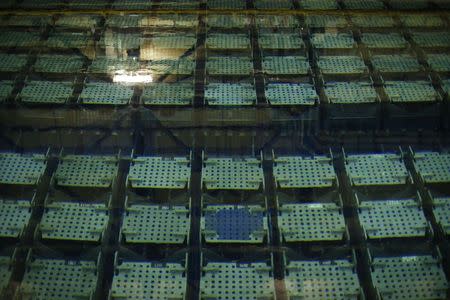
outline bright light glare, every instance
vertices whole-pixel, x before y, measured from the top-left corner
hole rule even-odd
[[[152,78],[151,74],[115,74],[113,78],[113,82],[118,83],[149,83],[153,82],[153,78]]]

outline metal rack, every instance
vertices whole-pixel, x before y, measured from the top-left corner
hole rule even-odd
[[[450,154],[446,153],[430,152],[419,152],[413,154],[414,158],[414,166],[416,171],[425,183],[446,183],[450,182]]]
[[[28,81],[22,89],[18,96],[22,102],[31,103],[47,103],[62,104],[66,103],[71,96],[73,92],[72,83],[70,82],[39,81]]]
[[[348,24],[346,19],[344,16],[328,15],[308,15],[305,20],[305,24],[310,28],[325,28],[329,27],[338,28],[343,28],[347,26]]]
[[[247,26],[249,26],[251,21],[249,17],[244,15],[224,15],[217,14],[213,15],[208,15],[206,18],[206,23],[207,27],[216,28],[230,29],[234,28],[241,29],[247,28]]]
[[[389,55],[373,55],[370,59],[375,70],[382,73],[405,73],[418,72],[422,70],[421,66],[418,62],[416,58],[411,55],[395,54]]]
[[[75,32],[57,32],[52,34],[51,34],[47,40],[43,42],[46,47],[58,49],[84,48],[94,44],[93,43],[92,37],[85,33]]]
[[[430,82],[422,81],[407,82],[405,81],[385,81],[384,84],[384,89],[389,100],[389,101],[394,102],[410,103],[415,102],[435,102],[441,99],[436,90],[433,87]]]
[[[303,49],[305,46],[303,41],[298,34],[292,33],[293,34],[267,33],[259,34],[258,42],[260,47],[265,50],[284,49]]]
[[[441,27],[445,25],[443,21],[440,17],[434,16],[409,15],[404,15],[399,18],[403,26],[410,27]]]
[[[216,57],[208,57],[206,64],[206,70],[209,75],[219,75],[238,76],[251,75],[253,71],[253,65],[251,59],[247,57],[223,56],[218,56]]]
[[[89,67],[88,72],[96,74],[114,74],[122,72],[128,72],[139,71],[140,67],[140,62],[135,59],[130,57],[122,59],[118,58],[113,58],[105,56],[101,56],[94,59]]]
[[[322,74],[329,75],[335,74],[336,75],[360,75],[368,72],[368,69],[361,57],[357,56],[320,56],[317,60],[317,64],[319,69]]]
[[[428,54],[427,57],[427,61],[431,68],[433,70],[437,72],[450,72],[450,55],[446,54]]]
[[[300,2],[300,4],[301,8],[309,10],[316,10],[314,9],[323,10],[333,10],[338,9],[338,4],[336,0],[305,0]]]
[[[240,83],[232,84],[234,83],[209,83],[205,89],[205,98],[206,102],[210,105],[222,105],[226,106],[237,105],[252,105],[257,102],[257,98],[256,91],[254,85],[250,84]]]
[[[289,15],[256,15],[255,18],[255,22],[257,27],[260,28],[276,28],[291,29],[298,28],[300,25],[298,19],[293,16]]]
[[[397,33],[363,33],[361,37],[361,41],[364,45],[370,49],[400,49],[407,48],[409,44],[406,40],[401,34]]]
[[[3,72],[17,72],[23,69],[26,65],[28,60],[28,56],[24,55],[6,54],[0,53],[0,71]]]
[[[235,34],[215,33],[211,33],[207,35],[206,42],[206,47],[209,49],[222,49],[237,50],[241,50],[250,49],[250,44],[251,46],[250,40],[246,34]]]
[[[303,56],[267,56],[263,58],[262,64],[264,73],[271,75],[305,75],[309,73],[310,69],[309,63],[307,58]]]
[[[272,106],[297,105],[311,106],[315,105],[319,98],[313,85],[311,84],[302,84],[280,83],[270,83],[266,85],[265,96]]]
[[[107,83],[93,82],[85,84],[80,96],[79,100],[84,104],[109,105],[125,105],[130,102],[134,92],[133,88],[126,86],[120,85],[113,83]]]
[[[373,0],[369,1],[359,0],[345,0],[342,2],[346,9],[350,9],[371,10],[382,10],[385,8],[384,4],[382,0]]]
[[[83,57],[79,56],[59,55],[39,55],[34,65],[34,69],[36,72],[47,73],[60,73],[69,74],[78,73],[82,69],[84,61],[83,62]]]
[[[290,0],[280,0],[276,1],[266,0],[255,0],[255,2],[254,4],[257,9],[291,9],[292,7],[292,1]]]
[[[13,83],[12,81],[6,81],[2,80],[1,82],[0,80],[0,103],[6,99],[10,96],[14,88]]]
[[[0,293],[8,286],[12,273],[11,262],[11,258],[6,256],[0,256]]]
[[[10,48],[15,47],[34,47],[39,45],[40,39],[40,34],[36,32],[16,31],[3,31],[0,35],[0,47]]]
[[[371,82],[327,82],[324,86],[324,92],[327,99],[329,103],[340,104],[351,104],[372,103],[380,101],[376,91],[373,86]]]
[[[45,155],[37,154],[29,154],[7,153],[0,153],[0,168],[2,171],[0,174],[0,183],[3,184],[28,185],[35,185],[38,183],[46,168],[46,159]]]
[[[31,215],[31,204],[29,201],[21,200],[5,200],[1,199],[0,202],[0,238],[19,238],[22,234],[30,219]]]
[[[349,33],[314,33],[311,37],[311,43],[314,49],[326,49],[328,50],[333,49],[351,49],[356,47],[356,43],[353,38],[353,36]]]
[[[411,35],[413,41],[421,47],[424,48],[446,48],[450,47],[450,34],[447,32],[412,32]]]
[[[147,84],[144,88],[141,98],[145,105],[188,105],[192,103],[195,95],[194,87],[192,83],[150,83],[152,84]]]

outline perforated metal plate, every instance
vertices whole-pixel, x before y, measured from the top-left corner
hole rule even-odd
[[[290,9],[292,8],[292,4],[291,0],[279,0],[275,1],[269,0],[255,0],[254,4],[257,9]]]
[[[46,299],[50,300],[71,299],[81,298],[85,299],[89,299],[95,289],[97,280],[96,271],[97,268],[94,262],[88,261],[69,261],[57,259],[36,259],[30,264],[25,273],[19,292],[23,299]]]
[[[71,8],[78,9],[101,9],[105,7],[105,6],[109,4],[109,1],[105,0],[69,0],[68,6]]]
[[[149,299],[185,299],[186,289],[186,270],[181,264],[175,263],[157,263],[124,261],[117,267],[114,275],[110,294],[112,299],[118,299],[125,298],[146,300]]]
[[[276,83],[272,83],[267,85],[265,92],[266,99],[274,106],[279,105],[314,105],[318,98],[316,91],[313,85],[309,84],[292,84]]]
[[[19,15],[14,15],[4,19],[0,20],[1,27],[2,26],[8,26],[29,27],[39,27],[44,26],[51,23],[51,17],[33,16],[29,15],[25,16]],[[1,8],[1,3],[0,6]]]
[[[375,69],[383,73],[399,73],[414,72],[418,72],[422,70],[422,68],[419,64],[416,58],[410,55],[403,55],[391,54],[389,55],[376,55],[372,56],[371,61]]]
[[[130,167],[128,180],[133,188],[163,188],[182,189],[187,187],[189,183],[191,173],[190,166],[190,161],[184,157],[135,157]]]
[[[411,27],[439,27],[444,26],[444,22],[443,21],[440,17],[436,16],[414,15],[402,15],[404,16],[400,16],[400,20],[404,26]]]
[[[207,25],[208,27],[229,28],[227,29],[234,28],[244,28],[250,25],[250,20],[247,16],[241,15],[208,15],[207,18]]]
[[[97,44],[104,48],[113,48],[121,50],[138,49],[140,46],[140,42],[141,34],[129,33],[120,33],[107,30],[101,38]]]
[[[167,14],[169,15],[151,16],[144,16],[141,21],[140,27],[162,27],[171,28],[169,27],[178,28],[187,28],[196,27],[198,24],[198,16],[189,14]]]
[[[132,9],[147,10],[151,9],[152,3],[152,1],[146,0],[115,0],[113,4],[113,8],[118,9],[125,9],[123,10]]]
[[[73,90],[71,82],[62,82],[40,81],[28,81],[20,92],[20,97],[21,101],[31,103],[54,103],[61,104],[66,102],[72,95]]]
[[[46,206],[46,210],[43,215],[40,225],[40,229],[42,233],[42,238],[54,240],[93,241],[99,241],[107,225],[108,219],[107,209],[104,204],[93,204],[70,202],[56,202]]]
[[[27,63],[28,57],[24,55],[20,55],[6,54],[0,53],[0,71],[3,72],[15,72],[19,71],[24,68]]]
[[[298,188],[321,187],[328,187],[332,186],[334,180],[336,180],[336,175],[330,158],[323,156],[304,157],[302,156],[282,156],[274,159],[274,165],[273,169],[274,173],[274,177],[280,188]]]
[[[380,0],[369,0],[371,1],[363,0],[344,0],[343,3],[346,9],[352,9],[373,10],[380,10],[384,9],[384,5],[382,1]]]
[[[180,49],[187,50],[193,48],[196,42],[196,38],[194,34],[186,34],[182,35],[176,34],[170,34],[164,35],[155,36],[148,40],[150,45],[156,48],[161,49]],[[142,39],[141,42],[142,43]]]
[[[209,190],[226,189],[243,190],[258,190],[264,179],[263,172],[260,161],[254,158],[207,158],[204,162],[204,166],[202,172],[202,184]]]
[[[331,10],[338,9],[338,5],[336,1],[337,0],[301,0],[300,5],[303,9],[307,9],[311,10],[315,9],[324,10]]]
[[[431,256],[423,255],[418,256],[390,257],[377,258],[373,258],[371,278],[374,285],[385,300],[418,299],[445,299],[448,285],[445,278],[445,275],[437,259]]]
[[[408,199],[409,200],[394,200],[368,201],[362,202],[359,207],[359,219],[369,239],[388,238],[415,237],[426,236],[427,222],[421,208],[418,204],[417,201]]]
[[[54,55],[44,55],[38,57],[33,69],[37,72],[52,73],[75,73],[79,72],[82,68],[83,64],[83,58],[80,56],[55,55]]]
[[[311,38],[311,42],[314,48],[321,49],[351,49],[356,45],[352,35],[348,33],[314,33]]]
[[[78,15],[74,16],[68,15],[64,15],[66,16],[60,16],[55,22],[56,26],[72,28],[80,28],[91,29],[96,27],[98,23],[99,19],[97,17],[89,15]]]
[[[442,80],[441,83],[442,88],[447,95],[450,94],[450,79],[445,79],[447,80]]]
[[[117,15],[111,15],[106,18],[106,26],[112,28],[137,28],[141,27],[141,23],[144,16],[140,15],[123,15],[125,16]]]
[[[306,75],[310,69],[309,63],[307,58],[302,56],[265,56],[263,60],[262,64],[264,72],[268,74],[287,75]]]
[[[16,201],[0,200],[0,237],[5,237],[18,238],[22,232],[22,230],[26,227],[31,216],[31,209],[29,201],[21,201],[23,200]]]
[[[38,46],[40,39],[40,34],[36,32],[18,31],[2,31],[0,34],[0,47],[33,47]]]
[[[419,152],[414,154],[414,165],[416,170],[420,175],[425,183],[441,183],[450,182],[450,153],[426,152]]]
[[[80,99],[82,103],[87,104],[112,105],[125,105],[129,103],[133,95],[134,91],[132,87],[130,87],[114,83],[90,83],[86,84],[80,95]]]
[[[251,60],[247,57],[239,57],[224,56],[220,57],[209,57],[207,61],[206,66],[207,72],[211,75],[250,75],[253,70],[253,65]]]
[[[207,0],[207,4],[208,8],[213,9],[244,9],[246,4],[244,0]]]
[[[60,32],[58,33],[54,33],[49,36],[48,40],[44,42],[46,47],[53,48],[65,49],[74,48],[83,48],[93,44],[92,37],[84,33],[74,32]]]
[[[190,224],[189,210],[184,206],[169,206],[147,205],[133,205],[126,208],[126,212],[123,219],[122,232],[125,236],[126,243],[145,243],[168,244],[181,244],[185,242],[189,234]]]
[[[254,205],[242,206],[244,205],[209,205],[204,210],[204,216],[201,221],[201,227],[206,243],[263,243],[264,238],[267,234],[268,227],[267,222],[267,218],[264,213],[264,209],[260,206]]]
[[[61,5],[61,2],[58,0],[43,0],[39,1],[29,0],[25,0],[20,3],[20,7],[22,8],[35,9],[50,9],[55,8]]]
[[[390,16],[368,15],[360,15],[356,16],[352,16],[351,19],[354,25],[359,26],[357,27],[367,28],[371,27],[380,28],[394,27],[395,23],[393,18]]]
[[[194,9],[198,8],[200,3],[203,3],[203,0],[196,1],[190,0],[173,0],[171,1],[164,1],[159,4],[161,9]]]
[[[243,34],[230,34],[216,33],[208,34],[206,41],[206,46],[211,49],[250,49],[250,40],[247,35]]]
[[[346,171],[351,180],[353,185],[360,186],[383,185],[396,185],[405,184],[407,179],[409,176],[402,159],[400,155],[394,154],[358,154],[356,155],[348,155],[346,159]]]
[[[245,300],[256,299],[273,299],[275,295],[274,281],[270,274],[272,268],[264,263],[243,263],[209,262],[206,266],[202,267],[203,274],[200,281],[200,299],[215,299],[219,300],[232,299],[241,299]]]
[[[386,81],[384,87],[385,91],[390,101],[395,102],[432,102],[436,101],[440,99],[438,93],[434,89],[430,82],[422,81],[407,82],[401,81]]]
[[[194,98],[195,93],[193,84],[185,83],[153,83],[145,86],[142,95],[142,99],[145,105],[187,105],[191,104]]]
[[[266,33],[264,34],[260,34],[258,42],[260,47],[264,49],[299,49],[304,48],[304,44],[302,40],[298,34],[292,34]]]
[[[356,265],[346,260],[334,260],[330,261],[290,261],[286,267],[287,271],[285,278],[286,286],[288,293],[290,299],[295,299],[322,300],[326,299],[331,300],[348,300],[350,299],[357,300],[360,293],[359,283],[357,274],[354,269]]]
[[[38,180],[44,173],[46,166],[45,156],[38,154],[28,154],[6,153],[0,153],[0,174],[0,183],[5,184],[33,185],[37,184]]]
[[[364,33],[361,38],[362,43],[371,49],[376,48],[390,49],[401,48],[407,48],[408,44],[404,37],[397,33]]]
[[[345,232],[346,231],[344,217],[338,206],[333,203],[309,203],[307,204],[285,204],[280,207],[280,214],[278,217],[278,225],[284,239],[288,242],[301,242],[324,241],[335,241],[342,240]]]
[[[115,176],[118,168],[117,163],[118,159],[114,156],[102,156],[80,155],[68,155],[61,157],[60,162],[54,176],[57,181],[57,184],[61,186],[86,187],[96,187],[105,188],[110,186]]]
[[[341,75],[349,74],[347,75],[354,74],[363,74],[368,70],[363,61],[359,56],[321,56],[318,60],[318,66],[323,74],[343,74]]]
[[[447,32],[414,32],[411,34],[414,42],[418,44],[421,47],[427,48],[434,47],[450,47],[450,34]]]
[[[448,54],[429,54],[427,59],[428,63],[433,70],[437,72],[450,72],[450,55]]]
[[[13,83],[12,81],[0,81],[0,102],[1,102],[8,98],[11,94],[14,88]]]
[[[311,28],[329,27],[336,28],[341,28],[347,26],[347,22],[346,18],[342,16],[330,15],[307,15],[305,21],[307,26]]]
[[[127,72],[138,71],[140,68],[140,64],[138,60],[133,58],[120,59],[116,59],[107,57],[96,57],[92,62],[89,68],[89,72],[94,73],[99,73],[114,74],[120,72]]]
[[[450,235],[450,198],[434,198],[433,201],[433,213],[437,223],[440,225],[445,234]]]
[[[261,28],[297,28],[299,25],[299,21],[294,16],[288,15],[256,15],[255,18],[256,25]]]
[[[254,86],[250,84],[240,83],[236,84],[226,83],[211,83],[206,86],[205,93],[205,99],[209,105],[224,105],[228,106],[235,105],[251,105],[255,103],[257,99],[256,91]]]
[[[0,256],[0,292],[2,292],[4,288],[6,288],[9,283],[12,273],[12,269],[10,269],[10,257],[2,256]]]
[[[390,6],[394,9],[401,9],[408,10],[412,9],[415,10],[426,9],[428,5],[427,0],[411,0],[407,1],[401,0],[390,0],[389,2]]]
[[[178,59],[168,59],[156,60],[148,62],[146,69],[150,70],[152,74],[163,75],[188,75],[192,74],[194,70],[195,64],[193,60],[189,58],[182,58]]]
[[[325,89],[324,87],[325,94],[330,103],[343,104],[372,103],[378,100],[377,94],[371,83],[365,82],[330,82],[325,84]]]

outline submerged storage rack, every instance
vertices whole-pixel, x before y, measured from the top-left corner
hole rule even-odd
[[[319,98],[315,89],[312,84],[305,84],[283,83],[277,83],[269,83],[266,85],[265,96],[272,106],[298,105],[311,106],[315,105]]]
[[[0,154],[0,168],[3,172],[0,172],[0,183],[3,184],[26,185],[36,185],[46,169],[46,159],[45,155],[37,154],[28,154],[8,153],[4,152]]]
[[[450,198],[448,197],[437,197],[439,198],[434,198],[432,199],[433,209],[433,213],[436,221],[439,225],[441,229],[446,235],[450,235]]]
[[[209,83],[205,89],[205,101],[210,105],[222,105],[226,106],[237,105],[252,105],[257,101],[257,97],[255,88],[253,84],[239,83],[235,84],[229,83]]]
[[[3,238],[7,237],[15,238],[19,238],[23,232],[29,221],[31,216],[31,204],[29,201],[21,200],[0,200],[0,237]]]
[[[68,101],[68,99],[72,96],[73,90],[71,82],[64,82],[42,81],[28,81],[20,92],[19,97],[22,102],[33,103],[51,103],[62,104]]]

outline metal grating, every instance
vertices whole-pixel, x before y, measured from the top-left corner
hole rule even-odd
[[[204,216],[201,221],[201,227],[206,243],[262,243],[267,234],[268,229],[267,218],[264,213],[264,209],[260,206],[254,205],[208,205],[204,210]]]
[[[111,15],[106,18],[106,22],[105,23],[107,27],[112,28],[140,28],[142,24],[141,23],[144,18],[144,16],[140,15]]]
[[[148,205],[133,205],[126,208],[126,212],[123,219],[122,232],[124,234],[126,242],[134,244],[137,243],[175,244],[181,244],[185,242],[189,234],[190,224],[189,210],[184,206],[170,206]]]
[[[80,95],[80,101],[84,104],[114,105],[125,105],[130,102],[134,92],[133,88],[115,83],[89,83],[85,85],[85,86]]]
[[[207,48],[212,49],[250,49],[250,40],[246,34],[231,34],[213,33],[207,35],[206,44]]]
[[[301,156],[283,156],[281,157],[274,158],[274,163],[273,171],[275,180],[281,188],[299,188],[322,187],[330,187],[336,179],[336,174],[333,168],[332,159],[325,156],[315,156],[311,157]]]
[[[400,16],[400,20],[404,26],[411,27],[440,27],[444,26],[444,22],[443,21],[440,17],[436,16],[413,15],[412,15],[402,15],[404,16]]]
[[[278,224],[281,234],[285,241],[290,242],[302,242],[325,241],[338,241],[343,239],[346,230],[344,217],[339,206],[334,203],[308,203],[304,204],[285,204],[281,205],[278,220]]]
[[[313,300],[340,300],[359,299],[360,291],[360,285],[358,280],[358,276],[355,270],[355,264],[347,260],[339,260],[313,261],[290,261],[286,267],[287,271],[285,278],[286,286],[290,300],[299,298]]]
[[[40,178],[44,173],[46,166],[45,156],[38,154],[28,154],[6,153],[0,153],[0,171],[0,184],[36,185]]]
[[[347,22],[346,18],[342,16],[330,15],[307,15],[305,21],[307,26],[311,28],[324,28],[328,27],[335,28],[342,28],[347,26]]]
[[[282,34],[274,33],[270,34],[260,34],[258,41],[260,47],[264,49],[299,49],[304,48],[304,44],[302,40],[298,34]]]
[[[224,56],[220,57],[209,57],[206,64],[206,69],[209,75],[251,75],[253,70],[253,65],[251,59],[247,57],[239,57]]]
[[[267,56],[263,58],[262,66],[265,73],[273,75],[305,75],[309,73],[310,68],[308,59],[306,57],[298,56]]]
[[[39,45],[40,39],[40,33],[21,31],[2,31],[0,34],[0,47],[34,47]]]
[[[428,5],[426,0],[411,0],[407,1],[399,0],[390,0],[389,2],[390,6],[394,9],[399,9],[408,10],[412,9],[417,10],[426,9]]]
[[[54,33],[49,36],[48,40],[44,42],[46,47],[52,48],[63,49],[80,48],[84,48],[88,46],[93,44],[92,37],[84,33],[76,32],[60,32],[58,33]]]
[[[245,300],[256,299],[273,299],[275,296],[274,280],[271,276],[271,267],[262,262],[258,263],[210,262],[207,265],[202,267],[202,276],[200,282],[200,298],[205,299],[241,299]]]
[[[208,15],[206,19],[206,23],[208,27],[227,28],[227,29],[236,28],[245,28],[250,25],[251,21],[248,17],[249,16],[241,15]]]
[[[152,2],[148,0],[115,0],[113,4],[113,8],[116,9],[122,9],[126,10],[130,9],[143,10],[150,10],[152,5]]]
[[[109,1],[105,0],[69,0],[68,6],[69,8],[78,9],[102,9],[106,6],[108,5]]]
[[[50,73],[77,73],[82,70],[83,64],[83,58],[80,56],[55,55],[54,55],[44,55],[38,57],[33,69],[37,72]]]
[[[430,82],[422,81],[407,82],[401,81],[386,81],[384,84],[384,89],[388,97],[391,102],[432,102],[436,101],[440,99],[439,94],[434,89]]]
[[[51,103],[62,104],[67,102],[67,101],[72,95],[73,90],[71,82],[62,82],[40,81],[28,81],[25,85],[19,94],[21,101],[29,103]]]
[[[417,72],[422,71],[422,67],[419,64],[416,58],[410,55],[403,55],[391,54],[389,55],[376,55],[372,56],[371,61],[374,68],[380,72],[385,73],[396,73]]]
[[[450,72],[450,55],[448,54],[428,54],[427,61],[430,66],[434,71],[439,72]]]
[[[18,238],[21,234],[28,223],[31,216],[31,209],[30,202],[21,200],[18,201],[0,200],[0,237]],[[0,290],[1,293],[1,287]]]
[[[0,103],[6,99],[10,96],[14,88],[13,82],[11,81],[2,81],[4,80],[0,81]]]
[[[346,156],[346,171],[353,185],[360,186],[385,185],[394,185],[405,184],[409,176],[409,174],[404,164],[401,156],[396,154],[356,154]]]
[[[445,234],[450,235],[450,198],[434,198],[433,201],[433,213],[437,223],[441,226],[442,229]]]
[[[202,170],[202,184],[209,190],[226,189],[237,190],[255,190],[259,189],[264,180],[263,172],[260,160],[253,158],[207,158],[204,162],[204,166]]]
[[[203,3],[203,0],[196,1],[188,0],[171,0],[173,1],[168,1],[160,2],[160,4],[159,4],[161,9],[196,9],[198,8],[200,3]]]
[[[255,20],[257,27],[262,28],[290,28],[290,29],[299,27],[299,23],[298,19],[293,16],[287,15],[257,15],[256,17],[255,15]]]
[[[352,35],[348,33],[314,33],[311,38],[311,43],[315,49],[350,49],[355,47],[356,45]]]
[[[139,49],[140,45],[141,34],[129,33],[122,33],[114,32],[108,29],[101,38],[97,44],[104,48],[112,48],[122,50]]]
[[[85,241],[95,242],[100,240],[103,233],[107,226],[108,220],[108,216],[107,209],[104,204],[77,203],[73,202],[57,202],[47,205],[40,224],[43,239],[60,240]]]
[[[244,0],[207,0],[207,4],[208,8],[213,9],[244,9],[246,4]]]
[[[384,5],[382,1],[380,0],[373,0],[369,1],[365,0],[344,0],[343,3],[346,9],[351,9],[372,10],[380,10],[384,9]]]
[[[450,79],[445,79],[447,80],[442,80],[441,83],[442,88],[447,95],[450,94]]]
[[[285,105],[314,105],[318,100],[318,96],[315,89],[314,85],[310,84],[299,84],[277,83],[271,83],[266,86],[265,94],[266,98],[272,106]]]
[[[70,299],[79,298],[90,299],[92,296],[96,287],[97,278],[96,271],[97,268],[94,262],[88,261],[74,261],[55,259],[36,259],[30,262],[24,276],[19,292],[25,299],[47,299],[51,300],[62,299]]]
[[[357,16],[353,16],[351,17],[352,23],[358,27],[365,28],[375,27],[376,28],[383,28],[394,27],[395,23],[394,19],[390,16],[368,15],[361,15]]]
[[[174,35],[176,34],[169,34],[165,35],[161,35],[155,36],[150,39],[145,39],[141,40],[141,44],[146,41],[149,41],[149,45],[155,48],[160,49],[180,49],[187,50],[193,48],[196,42],[196,38],[194,34]]]
[[[28,59],[29,58],[25,55],[20,55],[6,54],[0,53],[0,71],[3,72],[15,72],[19,71],[24,68],[27,63]]]
[[[8,285],[12,274],[12,270],[10,267],[10,261],[11,261],[10,257],[2,256],[0,256],[0,294]]]
[[[414,165],[416,170],[422,178],[424,182],[429,183],[443,183],[450,182],[450,153],[426,152],[419,152],[414,154]]]
[[[133,163],[131,164],[129,173],[128,180],[133,188],[163,188],[182,189],[189,186],[190,176],[190,160],[183,157],[148,157],[137,157],[133,159]]]
[[[301,0],[300,5],[303,9],[312,10],[316,9],[321,10],[333,10],[338,9],[338,5],[336,1],[337,0]]]
[[[106,188],[110,186],[116,175],[118,168],[117,164],[118,160],[116,156],[105,156],[83,155],[68,155],[61,157],[60,162],[56,171],[55,175],[54,175],[58,185],[62,186],[83,187],[93,187]]]
[[[330,103],[343,104],[372,103],[378,101],[378,97],[376,92],[374,88],[371,83],[367,82],[330,82],[325,84],[324,92],[327,98]]]
[[[403,36],[398,33],[364,33],[361,38],[362,43],[366,46],[371,49],[376,48],[391,49],[402,48],[406,48],[408,45],[408,43]]]
[[[358,74],[362,74],[368,71],[367,67],[365,65],[363,60],[358,56],[321,56],[318,60],[318,66],[323,74],[338,74],[345,75]]]
[[[254,85],[250,84],[240,83],[236,84],[226,83],[211,83],[206,86],[205,91],[205,99],[209,105],[222,105],[226,106],[241,105],[251,105],[257,102],[257,96],[256,91]]]
[[[415,200],[408,199],[406,200],[396,200],[368,201],[362,202],[359,206],[359,219],[369,239],[388,238],[419,237],[426,236],[427,222],[421,208]]]
[[[89,15],[80,15],[74,16],[66,15],[64,16],[60,16],[55,22],[56,26],[72,28],[87,29],[93,29],[98,25],[99,19],[99,18]]]
[[[0,20],[0,25],[3,26],[7,26],[28,27],[42,27],[47,25],[51,23],[51,17],[35,16],[28,15],[26,16],[16,15],[12,15],[5,19]],[[0,6],[1,8],[1,3]]]
[[[418,256],[386,257],[374,258],[372,264],[372,271],[371,275],[374,286],[376,287],[384,300],[419,299],[445,299],[448,285],[445,278],[445,275],[437,259],[431,256],[424,255]]]
[[[116,267],[116,271],[113,278],[110,296],[112,299],[123,298],[147,300],[148,299],[185,299],[187,282],[186,275],[186,268],[180,264],[176,263],[138,262],[140,261],[125,261]]]
[[[257,9],[290,9],[292,8],[292,4],[291,0],[279,0],[275,1],[269,0],[255,0],[254,3],[254,4]]]
[[[418,44],[421,47],[427,48],[436,47],[443,47],[447,48],[450,47],[450,34],[447,32],[413,32],[411,35],[414,42]]]
[[[104,56],[102,57],[98,57],[93,60],[89,68],[89,73],[97,73],[114,74],[122,72],[127,72],[138,71],[140,68],[140,64],[138,60],[133,58],[117,59]]]
[[[144,27],[146,28],[150,27],[171,28],[187,28],[196,27],[198,24],[198,15],[182,14],[183,15],[177,14],[169,14],[171,15],[149,16],[147,15],[143,17],[140,23],[140,27]]]
[[[41,8],[42,9],[53,9],[61,5],[61,2],[58,0],[45,0],[39,1],[29,0],[25,0],[19,4],[21,8],[32,9],[37,9]]]
[[[194,88],[193,84],[187,83],[152,83],[145,86],[142,95],[142,99],[145,105],[187,105],[191,104],[194,98],[195,94]]]
[[[179,59],[165,59],[159,60],[149,61],[145,69],[149,70],[152,74],[161,75],[191,75],[194,71],[195,64],[193,60],[189,58],[181,58]]]

